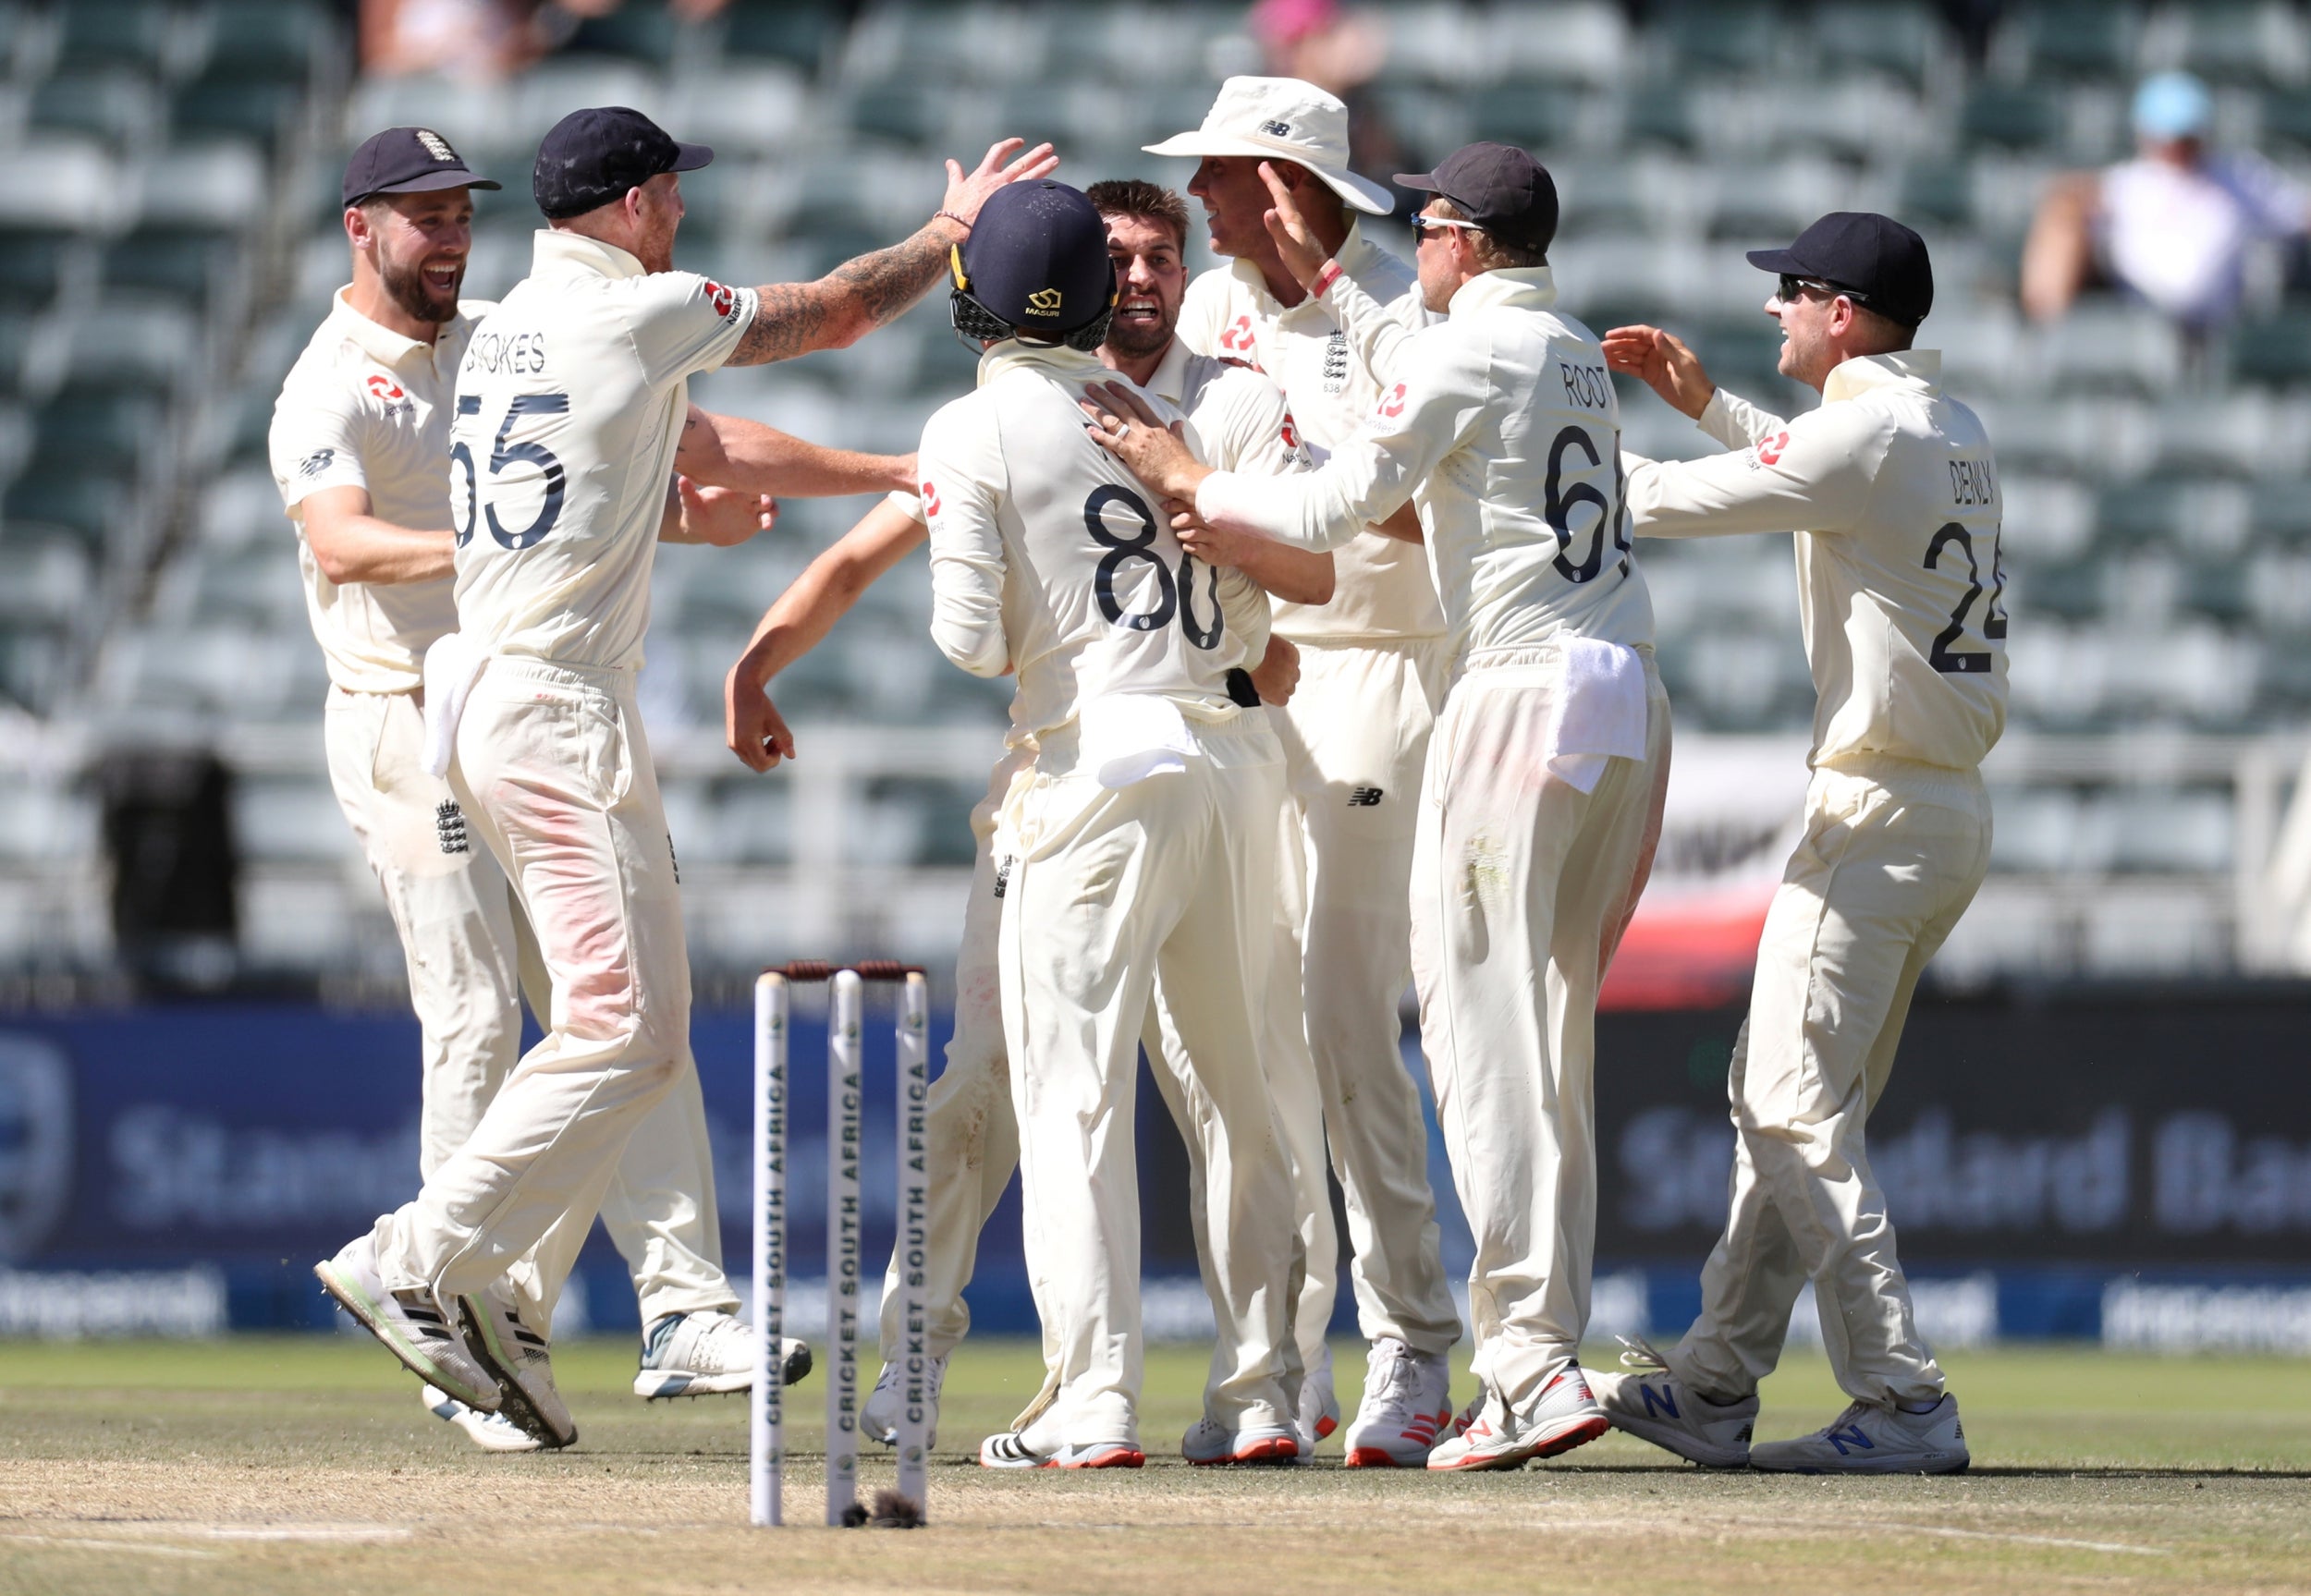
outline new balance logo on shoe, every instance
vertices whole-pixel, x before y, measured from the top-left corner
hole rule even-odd
[[[1384,796],[1384,789],[1375,786],[1362,786],[1352,789],[1348,800],[1349,807],[1376,807],[1380,804]]]
[[[1639,1383],[1638,1388],[1647,1417],[1653,1417],[1657,1411],[1672,1419],[1681,1418],[1671,1395],[1665,1392],[1657,1392],[1651,1384]]]
[[[1825,1436],[1837,1449],[1841,1456],[1849,1455],[1850,1446],[1865,1450],[1874,1449],[1874,1444],[1863,1431],[1858,1423],[1847,1425],[1844,1430],[1831,1429],[1825,1432]]]
[[[437,835],[440,851],[445,855],[463,855],[470,852],[467,822],[459,805],[453,799],[444,799],[436,807],[435,816]]]

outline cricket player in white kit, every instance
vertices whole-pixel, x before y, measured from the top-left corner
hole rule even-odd
[[[874,1439],[895,1442],[904,1351],[918,1339],[928,1360],[932,1428],[947,1359],[970,1328],[963,1293],[972,1279],[980,1233],[1018,1166],[1018,1144],[1004,1045],[996,952],[1002,900],[992,845],[996,814],[1016,776],[1033,766],[1033,739],[1015,728],[984,799],[972,812],[977,859],[958,956],[955,1026],[930,1100],[926,1155],[930,1226],[923,1255],[925,1322],[913,1333],[901,1321],[896,1249],[887,1273],[880,1330],[884,1370],[862,1413],[862,1429]],[[1186,415],[1216,464],[1254,474],[1307,469],[1295,426],[1275,384],[1244,364],[1190,353],[1174,334],[1184,287],[1187,212],[1176,194],[1135,179],[1095,183],[1085,193],[1105,221],[1118,279],[1118,309],[1096,356]],[[751,769],[769,770],[793,749],[792,736],[765,694],[769,683],[822,640],[867,586],[922,544],[926,534],[920,498],[894,493],[826,552],[771,606],[727,682],[728,743]],[[1327,1259],[1336,1253],[1312,1077],[1304,1072],[1283,1122],[1292,1142],[1304,1251]],[[1247,575],[1269,592],[1319,603],[1330,591],[1333,557],[1262,542]],[[1271,705],[1288,701],[1296,677],[1297,650],[1271,636],[1266,661],[1249,673],[1254,693]],[[1011,1427],[982,1446],[983,1462],[1043,1454],[1028,1428],[1057,1395],[1050,1384]],[[1297,995],[1279,987],[1273,971],[1264,1019],[1298,1039]],[[1156,1076],[1169,1093],[1182,1074],[1176,1066]],[[1263,1041],[1263,1059],[1275,1057],[1273,1036]],[[1191,1134],[1192,1161],[1202,1163]]]
[[[1248,578],[1188,557],[1126,473],[1087,437],[1076,405],[1116,298],[1104,222],[1083,194],[1047,181],[997,195],[957,260],[956,325],[985,344],[977,391],[941,408],[926,425],[917,460],[931,539],[935,640],[952,661],[981,676],[1017,673],[1016,727],[1035,739],[1035,768],[1014,781],[998,817],[996,847],[1009,861],[997,956],[1007,1054],[1020,1135],[1028,1268],[1059,1378],[1050,1468],[1138,1467],[1141,1360],[1132,1100],[1141,1032],[1151,1003],[1160,1002],[1188,1077],[1181,1087],[1210,1175],[1204,1269],[1222,1334],[1203,1415],[1181,1444],[1192,1463],[1287,1463],[1299,1456],[1287,1302],[1295,1241],[1289,1151],[1277,1126],[1258,1047],[1282,768],[1266,716],[1231,699],[1229,667],[1266,650],[1266,605]]]
[[[1734,452],[1693,462],[1637,464],[1629,476],[1629,504],[1640,536],[1794,533],[1802,623],[1817,696],[1804,838],[1786,868],[1762,935],[1750,1011],[1733,1052],[1729,1090],[1738,1143],[1726,1231],[1703,1269],[1703,1314],[1667,1355],[1634,1354],[1632,1373],[1592,1376],[1613,1423],[1702,1464],[1814,1472],[1947,1472],[1970,1462],[1955,1399],[1918,1334],[1885,1201],[1865,1152],[1865,1122],[1886,1084],[1918,977],[1968,906],[1987,868],[1992,816],[1978,768],[2004,726],[2008,664],[1999,549],[2001,506],[1992,452],[1977,417],[1941,391],[1938,354],[1912,347],[1933,299],[1929,255],[1916,233],[1882,215],[1841,212],[1820,219],[1787,249],[1750,252],[1749,261],[1780,278],[1766,308],[1784,331],[1780,372],[1823,393],[1818,409],[1785,421],[1716,388],[1683,345],[1651,326],[1613,329],[1604,350]],[[1751,1445],[1758,1383],[1776,1367],[1797,1294],[1813,1281],[1827,1351],[1852,1407],[1816,1435]]]
[[[475,853],[447,784],[422,769],[422,661],[426,648],[455,627],[448,474],[453,383],[476,323],[495,307],[458,298],[470,245],[471,189],[500,187],[471,173],[438,132],[404,127],[373,135],[350,158],[342,189],[355,275],[286,380],[270,434],[274,470],[300,541],[310,616],[333,680],[324,721],[331,783],[378,879],[404,949],[422,1045],[421,1175],[432,1173],[467,1139],[517,1056],[524,987],[540,1015],[545,1012],[544,971],[505,877],[486,851]],[[742,1389],[752,1379],[752,1346],[723,1268],[702,1107],[694,1091],[668,1097],[630,1140],[602,1207],[605,1224],[631,1270],[645,1331],[642,1394]],[[502,1415],[480,1413],[428,1387],[425,1405],[491,1450],[528,1450],[566,1437],[531,1435]],[[689,503],[717,542],[747,537],[765,517],[752,495],[691,493]],[[808,1371],[808,1349],[794,1342],[796,1372]]]
[[[1040,149],[1005,171],[1006,143],[968,177],[951,162],[945,213],[904,243],[850,262],[811,286],[733,289],[672,268],[671,247],[682,213],[678,173],[706,164],[712,152],[675,141],[637,112],[615,107],[572,113],[542,143],[532,187],[551,226],[538,235],[534,268],[471,337],[459,373],[449,457],[459,630],[434,644],[425,661],[429,765],[448,768],[464,811],[512,883],[552,984],[544,1040],[519,1062],[464,1145],[429,1174],[418,1197],[315,1270],[329,1291],[422,1378],[473,1407],[565,1409],[553,1390],[543,1334],[560,1280],[541,1270],[505,1291],[498,1278],[534,1247],[541,1260],[570,1257],[599,1206],[630,1134],[695,1072],[687,1048],[689,982],[674,858],[634,698],[654,542],[683,529],[673,473],[691,373],[849,343],[900,312],[932,285],[986,192],[1051,164]]]
[[[1427,1453],[1430,1469],[1507,1468],[1583,1444],[1607,1429],[1576,1360],[1587,1317],[1596,1191],[1592,1090],[1595,998],[1643,883],[1666,784],[1669,706],[1651,662],[1652,613],[1620,504],[1618,408],[1596,339],[1558,311],[1545,253],[1558,222],[1554,183],[1523,151],[1480,142],[1400,183],[1436,194],[1418,221],[1420,286],[1445,323],[1411,333],[1326,257],[1279,177],[1268,171],[1284,256],[1312,295],[1327,299],[1365,361],[1388,384],[1365,427],[1314,475],[1259,483],[1194,464],[1121,389],[1103,390],[1099,433],[1151,487],[1214,528],[1334,547],[1414,501],[1452,643],[1455,676],[1429,752],[1412,880],[1412,957],[1424,1042],[1454,1179],[1477,1244],[1470,1284],[1480,1392],[1459,1432]],[[1192,525],[1180,533],[1191,552],[1203,541]]]
[[[1320,606],[1278,601],[1274,627],[1301,649],[1301,688],[1278,718],[1301,835],[1286,849],[1280,881],[1290,945],[1279,957],[1302,966],[1308,1047],[1323,1095],[1324,1128],[1348,1213],[1359,1325],[1371,1347],[1363,1403],[1344,1439],[1350,1466],[1419,1465],[1450,1411],[1446,1355],[1461,1331],[1440,1256],[1418,1091],[1402,1061],[1398,1005],[1411,971],[1409,893],[1421,772],[1447,675],[1446,623],[1418,550],[1371,530],[1338,548],[1336,593]],[[1409,329],[1435,322],[1405,264],[1364,238],[1353,213],[1388,214],[1390,195],[1349,171],[1347,111],[1338,98],[1297,79],[1229,78],[1200,128],[1146,148],[1200,161],[1189,190],[1204,203],[1213,250],[1231,260],[1190,286],[1180,337],[1199,353],[1247,360],[1277,381],[1318,463],[1354,436],[1383,391],[1322,298],[1309,295],[1282,264],[1261,220],[1270,202],[1256,166],[1273,163],[1340,269]],[[1311,1358],[1302,1417],[1312,1432],[1327,1435],[1339,1418],[1324,1337],[1333,1310],[1338,1270],[1313,1261],[1294,1310],[1299,1341]]]

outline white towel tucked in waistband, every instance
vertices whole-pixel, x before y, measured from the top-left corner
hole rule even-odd
[[[454,759],[456,733],[468,696],[489,656],[454,631],[437,640],[426,652],[422,668],[425,700],[425,770],[437,778],[446,777]]]
[[[1647,688],[1643,660],[1634,649],[1593,639],[1577,637],[1566,640],[1563,681],[1553,699],[1545,738],[1545,761],[1548,773],[1583,794],[1593,791],[1604,773],[1606,758],[1644,759],[1647,749]]]
[[[1159,694],[1115,693],[1086,699],[1079,710],[1080,768],[1093,773],[1103,787],[1117,790],[1156,774],[1184,771],[1186,757],[1199,750],[1178,705]]]

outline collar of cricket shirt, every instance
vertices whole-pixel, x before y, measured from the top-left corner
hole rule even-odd
[[[1853,398],[1876,388],[1910,387],[1936,396],[1940,393],[1940,356],[1938,350],[1914,349],[1846,359],[1831,371],[1823,388],[1824,403]]]
[[[534,233],[533,272],[543,273],[554,269],[583,271],[612,278],[638,277],[648,274],[640,260],[622,248],[567,230],[541,229]]]
[[[1168,345],[1163,357],[1144,385],[1146,391],[1176,406],[1181,405],[1186,386],[1187,367],[1192,356],[1183,341],[1175,336]]]
[[[1544,267],[1493,269],[1477,274],[1454,292],[1448,308],[1448,315],[1455,317],[1486,308],[1503,307],[1532,311],[1553,311],[1558,299],[1551,268]]]
[[[352,309],[348,300],[349,285],[337,290],[334,299],[330,319],[341,335],[370,359],[388,368],[397,368],[415,355],[430,360],[438,346],[405,336]]]
[[[1015,338],[999,342],[983,353],[978,369],[977,385],[984,387],[997,375],[1015,367],[1035,370],[1058,381],[1081,384],[1120,379],[1120,375],[1101,364],[1094,356],[1062,346],[1028,345]]]
[[[1254,301],[1265,313],[1281,317],[1310,310],[1323,311],[1317,296],[1305,296],[1295,307],[1283,307],[1271,292],[1258,265],[1249,258],[1238,257],[1229,263],[1232,274],[1253,294]],[[1345,238],[1331,257],[1344,274],[1361,284],[1377,257],[1385,257],[1388,252],[1363,237],[1360,222],[1351,217]],[[1330,312],[1321,311],[1328,321]]]

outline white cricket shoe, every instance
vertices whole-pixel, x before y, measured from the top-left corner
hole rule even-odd
[[[1311,1462],[1316,1444],[1327,1438],[1339,1429],[1341,1413],[1332,1371],[1331,1351],[1327,1344],[1305,1371],[1296,1414],[1302,1443],[1300,1462]]]
[[[748,1392],[752,1388],[759,1343],[756,1329],[728,1312],[714,1310],[664,1315],[646,1330],[633,1388],[637,1395],[651,1399]],[[794,1387],[812,1371],[813,1358],[806,1342],[782,1337],[782,1387]]]
[[[1718,1404],[1684,1386],[1648,1343],[1623,1337],[1622,1371],[1584,1371],[1594,1395],[1613,1427],[1706,1468],[1739,1468],[1749,1463],[1753,1428],[1759,1406],[1755,1395],[1732,1404]]]
[[[1195,1466],[1266,1466],[1291,1465],[1302,1456],[1299,1432],[1291,1422],[1229,1429],[1206,1416],[1196,1420],[1184,1434],[1180,1452],[1187,1461]]]
[[[1576,1364],[1567,1366],[1549,1381],[1522,1414],[1515,1413],[1487,1388],[1470,1410],[1458,1434],[1438,1443],[1426,1458],[1429,1470],[1514,1469],[1532,1459],[1557,1456],[1602,1436],[1610,1427]]]
[[[578,1439],[576,1422],[554,1383],[547,1337],[523,1322],[512,1292],[500,1280],[479,1293],[459,1298],[468,1345],[477,1358],[495,1378],[502,1398],[500,1409],[508,1419],[547,1448],[566,1448]]]
[[[1894,1408],[1855,1401],[1827,1428],[1806,1437],[1753,1444],[1747,1456],[1750,1467],[1761,1470],[1808,1473],[1877,1473],[1928,1474],[1961,1472],[1971,1465],[1954,1396],[1945,1393],[1935,1409],[1916,1416]]]
[[[979,1461],[984,1468],[1012,1469],[1058,1467],[1058,1458],[1069,1453],[1058,1424],[1059,1410],[1058,1402],[1048,1402],[1025,1425],[984,1438],[980,1447]]]
[[[500,1413],[482,1413],[430,1385],[421,1386],[421,1401],[430,1413],[459,1429],[475,1445],[492,1452],[529,1452],[542,1449],[543,1444]]]
[[[862,1409],[861,1430],[869,1439],[886,1446],[898,1446],[898,1430],[902,1412],[904,1367],[899,1361],[885,1361],[874,1385]],[[925,1411],[923,1444],[926,1454],[935,1448],[939,1401],[948,1356],[943,1355],[926,1358],[923,1376],[923,1394]]]
[[[379,1271],[373,1235],[366,1233],[347,1244],[335,1257],[315,1265],[313,1273],[327,1293],[421,1380],[482,1412],[496,1412],[502,1401],[497,1382],[471,1355],[449,1310],[427,1289],[386,1291]]]
[[[1391,1336],[1376,1341],[1368,1355],[1367,1377],[1359,1410],[1345,1437],[1346,1467],[1422,1467],[1442,1430],[1450,1420],[1449,1364],[1443,1356],[1419,1353]]]

